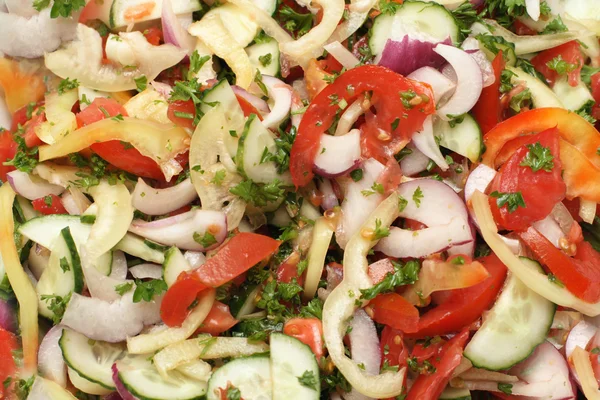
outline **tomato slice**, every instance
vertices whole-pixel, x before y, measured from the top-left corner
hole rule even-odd
[[[413,305],[400,295],[396,293],[388,293],[379,295],[372,300],[369,304],[373,311],[373,320],[379,323],[387,325],[395,329],[408,333],[412,333],[418,331],[419,316],[419,312],[414,305]]]
[[[155,46],[156,46],[160,45],[163,40],[163,33],[161,29],[157,27],[151,27],[147,29],[146,29],[142,32],[147,41],[151,44]]]
[[[361,94],[368,91],[373,92],[372,103],[378,114],[368,113],[366,123],[363,127],[362,147],[365,155],[375,157],[383,161],[393,155],[422,125],[426,117],[435,111],[432,90],[428,85],[408,79],[384,67],[373,65],[365,65],[350,70],[342,74],[331,84],[326,87],[314,98],[303,117],[290,156],[290,170],[294,184],[298,187],[308,184],[313,178],[313,163],[318,151],[321,137],[330,127],[341,110],[340,101],[350,104]],[[407,97],[413,98],[414,106],[408,103]],[[380,129],[391,134],[382,136]]]
[[[284,334],[294,337],[310,347],[319,363],[324,354],[323,329],[321,320],[314,318],[292,318],[285,323],[283,330]]]
[[[382,331],[380,340],[382,364],[383,366],[386,362],[388,366],[405,366],[407,363],[408,351],[404,343],[402,332],[386,325]]]
[[[4,132],[0,132],[0,178],[3,182],[7,182],[7,173],[15,170],[14,166],[8,165],[4,165],[4,163],[14,158],[17,150],[17,145],[14,141],[11,133],[7,131],[2,131]]]
[[[484,134],[494,128],[501,119],[502,109],[500,99],[500,95],[501,74],[504,69],[505,63],[502,51],[499,51],[492,63],[495,79],[494,83],[488,86],[483,89],[478,101],[473,108],[472,112],[481,129]]]
[[[160,312],[161,318],[165,324],[171,327],[176,326],[180,326],[188,315],[191,306],[197,298],[198,294],[208,287],[192,276],[182,273],[178,279],[168,290],[162,300]]]
[[[32,201],[32,205],[34,209],[44,215],[63,214],[69,214],[65,208],[62,203],[61,198],[53,194],[51,194],[44,197],[36,199]]]
[[[489,197],[490,206],[498,224],[507,230],[525,230],[534,222],[544,219],[552,210],[556,204],[564,199],[566,187],[561,177],[562,169],[559,146],[559,129],[553,128],[540,133],[515,139],[520,145],[508,161],[502,167],[499,174],[493,182],[491,190],[501,193],[521,193],[526,207],[519,206],[511,211],[508,204],[498,207],[498,198]],[[552,158],[549,164],[544,165],[551,170],[542,168],[536,171],[530,166],[523,164],[527,157],[531,157],[534,153],[527,147],[528,145],[546,149]]]
[[[431,362],[435,368],[435,372],[428,375],[421,374],[416,380],[408,393],[407,400],[437,400],[451,378],[452,373],[460,363],[462,358],[463,349],[469,337],[469,331],[465,329],[459,334],[455,336],[443,346],[441,347],[437,356],[432,358]]]
[[[526,231],[518,234],[521,239],[534,254],[538,260],[550,270],[565,286],[569,291],[579,298],[590,303],[597,303],[600,299],[600,255],[591,246],[588,242],[582,242],[577,245],[577,252],[574,259],[568,256],[556,247],[535,229],[530,228]]]
[[[413,348],[411,353],[411,357],[415,359],[418,363],[422,363],[427,360],[429,360],[439,353],[440,349],[442,348],[445,343],[442,339],[432,343],[431,342],[426,344],[422,342],[417,342]]]
[[[550,68],[548,64],[558,57],[559,57],[566,62],[573,65],[573,69],[568,72],[568,81],[571,86],[577,86],[580,78],[580,72],[584,63],[584,56],[581,50],[580,43],[576,39],[556,47],[543,51],[531,59],[531,62],[536,69],[543,75],[550,84],[552,84],[559,78],[559,74],[555,70]]]
[[[298,275],[298,264],[300,260],[300,255],[296,252],[292,252],[278,267],[276,273],[277,281],[285,283],[291,283],[295,278],[298,285],[303,286],[304,284],[304,275]]]
[[[193,121],[194,121],[196,110],[195,106],[192,100],[184,101],[179,100],[170,102],[168,107],[167,116],[172,122],[181,127],[185,128],[194,129]]]
[[[238,321],[231,315],[229,306],[219,301],[215,301],[210,311],[202,323],[201,327],[195,333],[207,333],[211,335],[216,336],[232,328]]]
[[[441,335],[459,331],[477,320],[487,308],[493,304],[501,288],[507,273],[505,266],[494,254],[477,260],[483,264],[491,275],[479,284],[466,288],[449,291],[448,295],[443,303],[423,314],[419,320],[418,331],[407,335],[411,337],[420,337]]]
[[[18,349],[18,345],[16,336],[0,327],[0,382],[8,382],[6,378],[12,377],[16,372],[16,365],[12,353]],[[4,395],[7,394],[10,387],[0,384],[0,398],[4,398]]]

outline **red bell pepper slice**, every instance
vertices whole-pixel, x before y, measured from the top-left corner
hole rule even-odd
[[[500,122],[502,109],[500,99],[500,95],[501,74],[505,67],[505,63],[502,51],[499,51],[492,63],[495,79],[494,83],[483,89],[478,101],[472,110],[474,116],[478,123],[484,135],[491,130]]]
[[[565,286],[569,291],[582,300],[592,303],[597,303],[600,299],[600,256],[591,246],[588,242],[582,242],[577,245],[577,252],[575,258],[571,258],[557,248],[534,228],[530,228],[526,231],[518,234],[520,238],[534,254],[538,260],[550,270]]]
[[[215,301],[210,311],[202,323],[201,327],[195,333],[207,333],[211,335],[216,336],[232,328],[238,321],[231,315],[229,306],[219,301]]]
[[[379,323],[387,325],[395,329],[408,333],[416,332],[418,328],[419,318],[419,312],[414,305],[413,305],[400,295],[396,293],[389,293],[385,294],[381,294],[374,298],[368,305],[373,311],[373,320]]]
[[[467,288],[450,291],[446,301],[422,315],[419,321],[417,332],[408,334],[406,336],[415,337],[436,336],[458,331],[469,325],[478,319],[486,309],[492,305],[502,287],[507,271],[506,267],[494,254],[477,260],[481,262],[490,273],[490,277],[478,284]]]

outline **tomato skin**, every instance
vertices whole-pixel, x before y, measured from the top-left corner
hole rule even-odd
[[[321,320],[314,318],[293,318],[285,322],[283,330],[284,334],[294,337],[310,347],[319,363],[320,363],[324,353],[323,329]]]
[[[25,106],[16,111],[13,117],[11,128],[11,132],[16,132],[19,126],[25,127],[25,132],[23,135],[27,147],[34,147],[44,144],[37,136],[35,132],[36,127],[46,120],[44,112],[39,112],[39,107],[45,103],[41,101],[32,106]],[[26,117],[29,113],[31,118]]]
[[[518,234],[519,237],[534,254],[538,260],[550,270],[565,286],[574,295],[583,300],[594,304],[600,300],[600,255],[591,246],[588,242],[582,242],[577,245],[577,252],[574,258],[569,257],[557,248],[534,228],[530,228],[526,231]]]
[[[434,373],[427,375],[420,375],[416,380],[408,393],[407,400],[437,400],[449,381],[454,370],[460,363],[462,358],[463,349],[469,337],[469,331],[465,329],[441,347],[437,357],[433,357],[431,362],[436,369]]]
[[[187,274],[182,273],[178,279],[168,290],[163,298],[160,311],[161,317],[164,323],[170,327],[181,325],[189,313],[189,307],[197,298],[198,294],[208,287],[203,284],[197,279]]]
[[[243,232],[234,236],[220,248],[216,254],[195,270],[181,274],[176,282],[169,289],[164,296],[161,306],[161,317],[167,326],[180,326],[189,312],[189,307],[203,290],[209,287],[216,288],[236,278],[261,261],[265,260],[277,251],[280,242],[267,236],[253,233]]]
[[[533,29],[532,29],[516,18],[513,24],[513,28],[515,29],[515,33],[522,36],[525,35],[536,35],[539,33]]]
[[[89,105],[84,110],[77,113],[76,117],[78,128],[89,125],[93,123],[104,119],[108,117],[113,117],[119,114],[126,116],[128,115],[124,107],[112,99],[98,97]],[[103,110],[107,113],[105,114],[102,110]]]
[[[592,108],[592,116],[596,119],[600,119],[600,73],[595,73],[597,74],[592,75],[591,80],[592,95],[595,101],[595,105]]]
[[[174,123],[178,126],[185,128],[194,129],[193,121],[195,117],[196,111],[195,106],[192,100],[185,101],[177,100],[169,103],[167,114],[168,118]],[[176,116],[175,113],[181,113],[192,114],[192,119],[188,118],[180,117]]]
[[[409,302],[403,297],[396,293],[389,293],[385,294],[381,294],[376,297],[368,304],[373,310],[373,320],[379,323],[387,325],[395,329],[408,333],[412,333],[417,332],[419,320],[419,311]]]
[[[34,209],[44,215],[63,214],[68,214],[67,210],[66,210],[61,201],[61,198],[53,194],[47,195],[51,200],[49,206],[46,202],[46,197],[39,198],[32,201],[32,205]]]
[[[216,336],[232,328],[238,321],[230,314],[229,306],[219,301],[215,301],[210,311],[203,322],[200,328],[195,333],[207,333],[213,336]]]
[[[499,174],[492,183],[491,191],[497,191],[501,193],[521,193],[525,203],[525,207],[519,207],[511,213],[506,206],[498,207],[496,198],[490,196],[489,202],[497,223],[502,227],[509,230],[525,230],[534,222],[544,219],[552,210],[557,203],[563,200],[566,192],[566,186],[561,177],[561,166],[559,144],[559,129],[553,128],[540,133],[514,139],[521,145],[502,167]],[[529,151],[526,145],[532,145],[537,143],[549,149],[554,157],[552,161],[554,165],[550,172],[541,169],[535,172],[528,166],[520,166]]]
[[[577,86],[580,78],[580,72],[584,63],[584,59],[579,42],[574,40],[553,48],[543,51],[530,60],[531,62],[536,69],[542,74],[552,86],[559,77],[558,73],[548,67],[547,63],[551,61],[556,57],[561,56],[563,60],[570,64],[575,64],[576,68],[572,71],[568,73],[568,81],[571,86]]]
[[[479,124],[483,134],[485,134],[495,127],[501,119],[502,110],[500,98],[501,94],[500,95],[501,74],[504,69],[505,63],[502,51],[499,51],[492,63],[495,79],[494,83],[483,89],[479,99],[472,111],[475,118]]]
[[[14,141],[11,133],[7,131],[2,131],[4,132],[0,132],[0,178],[3,182],[7,182],[7,173],[15,170],[14,166],[8,165],[4,165],[3,163],[13,159],[16,153],[17,149],[17,145]]]
[[[18,350],[18,345],[16,336],[0,327],[0,382],[5,382],[6,379],[13,376],[17,372],[15,362],[13,358],[13,351]],[[4,398],[5,390],[7,391],[11,388],[6,388],[0,384],[0,398]]]
[[[343,73],[331,84],[326,87],[314,98],[303,117],[290,155],[290,170],[294,185],[298,188],[309,183],[313,177],[313,163],[319,149],[320,138],[331,125],[339,108],[339,101],[345,100],[349,105],[360,95],[368,90],[373,92],[372,102],[377,111],[377,115],[368,112],[362,135],[362,148],[365,156],[373,156],[384,162],[397,151],[422,125],[426,117],[435,111],[432,90],[428,85],[408,79],[384,67],[373,65],[363,65]],[[409,109],[404,107],[399,93],[413,90],[423,102]],[[381,140],[379,128],[389,133],[395,120],[406,114],[392,133],[390,140]]]
[[[147,41],[151,44],[155,46],[158,46],[163,40],[163,34],[162,30],[156,27],[151,27],[147,29],[146,29],[142,32]]]
[[[491,276],[477,285],[462,289],[451,290],[443,303],[428,311],[420,317],[418,331],[407,335],[411,337],[420,337],[442,335],[460,330],[477,320],[487,308],[493,304],[501,288],[506,276],[507,270],[503,263],[494,254],[477,260],[483,264]]]
[[[259,111],[248,101],[244,98],[236,94],[236,97],[241,108],[243,112],[246,117],[250,116],[251,114],[255,114],[262,122],[263,118]]]
[[[427,360],[429,360],[436,355],[437,355],[445,343],[445,342],[441,340],[435,343],[430,343],[427,347],[422,343],[417,343],[412,350],[411,355],[412,358],[415,358],[418,363],[422,363]]]
[[[292,252],[278,267],[276,273],[276,277],[278,282],[287,283],[291,283],[295,279],[298,285],[303,286],[304,284],[304,275],[298,275],[298,264],[300,260],[300,255],[296,252]]]
[[[387,365],[392,366],[407,366],[408,351],[403,341],[403,336],[402,332],[386,325],[382,331],[380,341],[382,365],[387,361]]]

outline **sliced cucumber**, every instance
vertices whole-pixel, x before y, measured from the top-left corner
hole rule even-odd
[[[506,65],[514,67],[517,61],[517,57],[514,49],[514,45],[502,37],[500,36],[494,36],[490,31],[489,35],[493,37],[493,46],[502,52]],[[493,61],[497,54],[485,45],[485,42],[482,37],[476,36],[480,43],[480,48],[486,55],[489,61]]]
[[[110,390],[116,390],[112,378],[112,365],[126,354],[123,346],[89,339],[85,336],[68,328],[65,328],[59,341],[59,345],[61,349],[65,363],[72,369],[82,378]]]
[[[551,302],[530,289],[515,276],[510,274],[500,295],[481,327],[475,334],[465,349],[464,354],[476,367],[495,371],[507,369],[528,357],[538,345],[545,340],[553,320],[556,306]],[[541,271],[541,267],[534,261],[520,256],[521,262],[536,263],[536,267]]]
[[[244,115],[234,92],[227,80],[223,79],[216,85],[204,92],[203,103],[201,108],[204,113],[208,112],[212,108],[211,104],[220,103],[225,113],[225,117],[228,123],[229,128],[232,132],[228,135],[224,135],[224,139],[225,145],[232,159],[236,155],[238,146],[238,137],[241,133],[244,127]]]
[[[574,111],[578,110],[583,107],[589,102],[595,103],[592,95],[584,82],[580,81],[577,86],[574,87],[569,84],[567,77],[563,77],[556,80],[552,89],[553,91],[567,109]]]
[[[274,39],[270,38],[270,40],[262,43],[257,43],[247,47],[245,50],[250,60],[253,70],[259,70],[262,75],[279,76],[280,72],[280,54],[278,42]]]
[[[465,388],[456,388],[446,387],[439,397],[440,400],[471,400],[471,395],[470,390]]]
[[[171,247],[165,254],[165,259],[163,265],[163,278],[169,288],[176,281],[180,273],[182,272],[191,270],[192,268],[181,252],[177,247]]]
[[[264,155],[268,153],[274,153],[277,147],[272,132],[266,128],[255,114],[251,114],[247,121],[243,132],[239,140],[239,144],[235,161],[239,172],[257,183],[269,183],[276,179],[284,181],[284,178],[278,173],[276,165],[274,161],[263,161]]]
[[[516,67],[509,67],[505,67],[514,74],[511,78],[511,83],[515,84],[524,83],[530,91],[533,105],[536,108],[557,107],[564,108],[562,102],[546,84],[539,79],[527,73],[523,69]]]
[[[151,363],[149,355],[140,355],[134,356],[130,355],[117,362],[118,375],[120,380],[130,393],[139,399],[144,400],[188,400],[203,399],[207,389],[207,383],[204,381],[190,378],[182,373],[175,370],[169,372],[168,380],[163,378],[158,372],[155,366]]]
[[[244,316],[251,314],[255,310],[256,306],[256,297],[259,293],[261,289],[261,285],[251,284],[243,285],[241,289],[237,294],[233,296],[229,304],[231,313],[235,316],[236,319],[239,319]]]
[[[398,9],[394,15],[385,14],[381,14],[375,18],[369,36],[369,44],[371,51],[375,56],[379,56],[383,52],[387,39],[400,40],[407,34],[413,37],[431,41],[442,41],[450,37],[453,43],[458,43],[460,29],[454,16],[441,5],[433,2],[410,1],[406,1]]]
[[[150,262],[161,264],[164,262],[164,254],[162,251],[151,248],[143,238],[128,233],[115,247],[115,249],[121,250],[126,253]]]
[[[293,398],[298,400],[319,399],[320,395],[320,391],[319,368],[315,357],[310,347],[295,338],[279,333],[272,333],[270,337],[270,349],[273,395],[274,400],[285,400]],[[303,378],[314,383],[314,387],[309,387],[299,382]]]
[[[82,392],[93,395],[101,396],[110,394],[114,390],[108,389],[96,383],[90,381],[82,377],[76,371],[71,368],[67,368],[69,380],[73,385],[76,388]]]
[[[221,389],[226,389],[232,387],[239,389],[241,396],[244,400],[272,400],[272,394],[271,370],[269,357],[265,356],[253,356],[235,359],[231,361],[215,371],[208,382],[207,396],[207,400],[221,400]]]
[[[120,28],[129,25],[133,22],[139,22],[158,19],[161,17],[162,5],[162,0],[113,0],[110,9],[109,19],[108,23],[111,28]],[[203,9],[200,0],[180,0],[171,2],[174,14],[182,14],[190,13]],[[104,3],[109,3],[109,0],[104,0]]]
[[[48,265],[44,270],[36,286],[36,291],[38,295],[38,304],[40,314],[48,318],[54,318],[54,312],[49,309],[53,297],[46,296],[59,296],[63,298],[73,292],[80,293],[82,292],[84,284],[83,274],[79,257],[76,247],[68,227],[65,227],[55,241],[51,249],[51,254],[49,258]]]
[[[440,140],[440,146],[453,151],[467,158],[473,162],[477,162],[481,155],[483,147],[483,138],[481,130],[474,118],[470,114],[465,114],[462,123],[456,123],[452,128],[450,122],[437,118],[434,124],[434,133]]]

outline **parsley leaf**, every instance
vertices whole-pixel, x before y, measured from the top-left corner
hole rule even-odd
[[[62,257],[60,260],[60,267],[63,272],[71,271],[70,270],[70,266],[68,261],[66,257]]]
[[[523,159],[519,166],[530,167],[534,173],[542,169],[547,172],[551,172],[554,166],[554,162],[553,161],[554,157],[550,151],[550,148],[542,146],[539,141],[534,144],[530,144],[526,147],[530,150]]]
[[[66,18],[70,17],[72,13],[77,11],[81,8],[85,6],[86,3],[85,0],[55,0],[50,13],[51,18],[57,18],[60,16]],[[50,0],[34,0],[32,7],[38,11],[41,11],[46,8],[50,6]]]
[[[575,64],[569,63],[562,59],[562,55],[558,55],[558,56],[547,62],[546,65],[549,69],[553,70],[559,75],[563,75],[572,71],[576,70],[578,66]]]
[[[402,5],[392,0],[379,0],[379,9],[382,14],[390,15],[394,15],[398,10],[401,6]]]
[[[316,391],[318,389],[317,386],[317,379],[312,371],[306,370],[301,376],[297,377],[298,380],[301,385],[307,387]]]
[[[191,79],[194,75],[198,73],[205,63],[211,59],[211,56],[207,55],[201,57],[196,49],[194,51],[190,57],[190,61],[188,75],[188,79]]]
[[[59,324],[63,316],[67,306],[71,298],[71,292],[65,296],[51,295],[41,295],[40,298],[41,300],[46,302],[48,308],[53,314],[52,319],[55,324]]]
[[[160,294],[168,289],[167,285],[165,281],[161,279],[153,279],[148,281],[144,281],[136,280],[136,288],[133,297],[133,302],[137,303],[143,300],[147,302],[152,301],[153,297]]]
[[[512,389],[513,385],[509,383],[505,383],[499,382],[497,388],[502,392],[508,395],[511,395],[512,393]]]
[[[267,53],[258,57],[260,64],[264,67],[265,67],[271,64],[272,60],[272,55],[271,53]]]
[[[541,33],[542,34],[550,34],[563,32],[567,32],[569,30],[563,22],[560,16],[557,16],[556,18],[547,25]]]
[[[135,84],[136,82],[136,87],[138,92],[144,92],[142,91],[146,90],[148,81],[147,77],[145,75],[141,75],[140,77],[134,79]]]
[[[509,104],[511,109],[517,113],[521,111],[531,99],[531,92],[529,88],[526,88],[520,92],[512,97]]]
[[[10,160],[3,163],[3,165],[10,165],[21,171],[29,173],[37,166],[38,160],[36,156],[38,153],[38,148],[36,147],[28,148],[25,142],[25,139],[21,135],[22,129],[19,125],[19,128],[13,136],[13,140],[17,143],[18,148],[14,158]]]
[[[385,237],[389,236],[390,233],[389,228],[382,227],[381,224],[381,220],[376,218],[375,223],[375,229],[373,233],[372,240],[378,240]]]
[[[214,235],[207,231],[201,236],[198,232],[194,232],[193,237],[194,241],[200,244],[205,248],[207,248],[211,246],[216,243],[217,243],[217,241]]]
[[[371,300],[379,294],[392,291],[398,286],[416,283],[420,269],[419,261],[412,260],[404,264],[398,262],[392,261],[394,268],[394,273],[388,273],[381,282],[367,289],[361,289],[361,299],[366,300]]]
[[[64,78],[59,84],[57,90],[59,95],[61,95],[71,90],[75,89],[79,87],[79,83],[77,79],[71,80],[68,78]]]
[[[213,178],[210,182],[218,186],[221,186],[226,176],[226,171],[225,169],[221,169],[221,170],[216,171]]]
[[[322,320],[323,305],[323,301],[317,297],[311,300],[307,305],[301,308],[300,313],[301,316],[309,318],[311,317],[315,317]]]
[[[229,189],[230,193],[236,195],[254,206],[263,207],[267,205],[267,203],[275,202],[284,195],[285,191],[283,183],[277,179],[267,184],[258,184],[248,179],[241,182],[235,186]]]
[[[280,8],[278,15],[280,20],[283,24],[283,27],[288,31],[292,33],[297,37],[303,36],[305,34],[312,28],[314,19],[313,15],[310,12],[306,14],[302,14],[297,12],[290,7],[286,5]]]
[[[496,198],[497,206],[500,208],[506,205],[509,213],[516,211],[518,207],[526,208],[525,202],[521,193],[522,192],[508,193],[504,193],[495,191],[490,194],[490,196]]]
[[[350,176],[354,182],[356,182],[360,181],[363,177],[363,170],[359,168],[350,172]]]
[[[227,389],[226,398],[228,400],[240,400],[242,399],[240,390],[239,389],[232,386],[231,386]]]
[[[133,283],[131,282],[126,282],[115,286],[115,292],[122,296],[133,288]]]
[[[418,208],[420,207],[421,201],[421,200],[424,196],[421,189],[420,190],[420,186],[418,186],[415,190],[413,194],[412,198]]]
[[[511,81],[512,77],[517,75],[511,71],[507,69],[504,69],[501,74],[500,91],[502,93],[507,93],[511,91],[514,87],[514,86]]]

